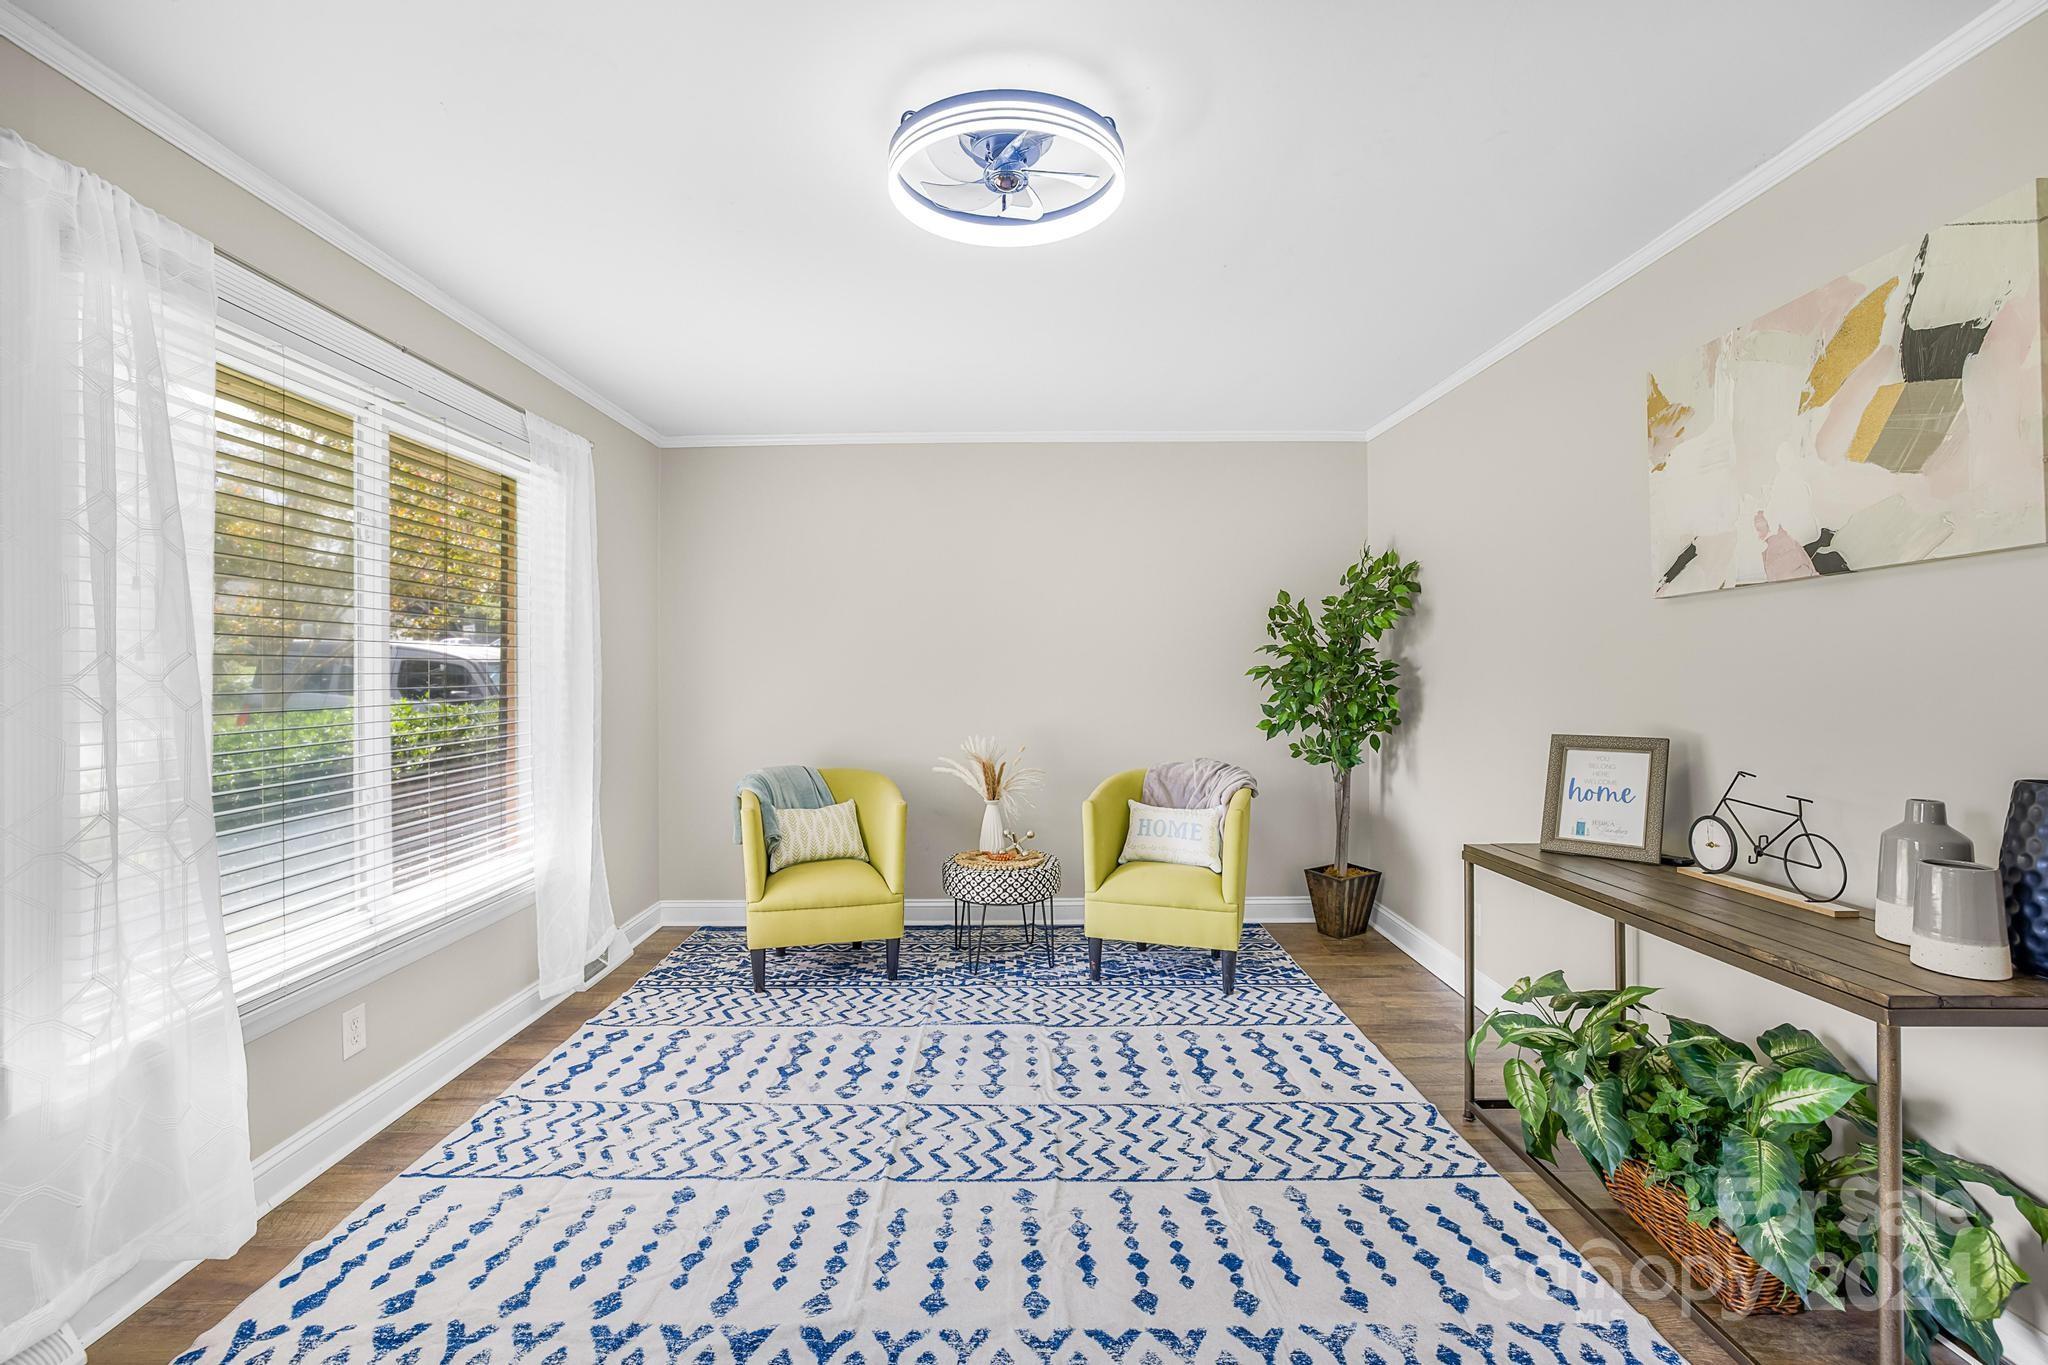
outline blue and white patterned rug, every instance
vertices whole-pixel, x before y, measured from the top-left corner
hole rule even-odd
[[[1220,994],[1207,953],[1108,946],[1103,983],[1090,984],[1079,934],[1063,929],[1055,968],[1011,945],[971,974],[944,929],[911,931],[899,982],[883,979],[880,948],[799,950],[771,962],[771,991],[749,994],[742,933],[701,930],[566,1044],[316,1244],[178,1359],[251,1365],[395,1362],[616,1362],[620,1365],[1326,1365],[1677,1363],[1681,1359],[1445,1122],[1262,929],[1247,931],[1235,997]]]

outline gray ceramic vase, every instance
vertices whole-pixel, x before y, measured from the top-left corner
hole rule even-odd
[[[1880,838],[1875,910],[1876,931],[1881,938],[1906,945],[1913,937],[1917,869],[1921,859],[1935,858],[1969,862],[1975,855],[1971,839],[1947,824],[1944,801],[1918,798],[1906,800],[1904,821],[1884,831]]]
[[[2048,976],[2048,778],[2020,781],[2014,786],[1999,859],[2010,945],[2017,970],[2033,975]]]
[[[1939,973],[1978,980],[2005,980],[2013,975],[1998,870],[1965,860],[1921,859],[1917,870],[1914,929],[1909,956],[1913,964]]]

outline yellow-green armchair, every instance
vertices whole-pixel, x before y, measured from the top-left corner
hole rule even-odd
[[[802,863],[769,874],[759,799],[751,790],[740,793],[746,896],[746,923],[753,991],[766,990],[766,950],[831,943],[884,940],[888,978],[897,978],[904,925],[904,874],[906,859],[907,807],[898,787],[883,774],[855,769],[819,769],[836,802],[853,801],[869,861],[841,859]]]
[[[1212,958],[1221,957],[1221,985],[1226,994],[1234,991],[1237,948],[1242,934],[1252,791],[1239,789],[1228,804],[1222,835],[1220,876],[1203,867],[1151,862],[1117,863],[1128,833],[1129,801],[1140,799],[1146,769],[1133,769],[1106,779],[1083,804],[1084,932],[1089,944],[1091,979],[1100,981],[1102,942],[1107,939],[1210,949]]]

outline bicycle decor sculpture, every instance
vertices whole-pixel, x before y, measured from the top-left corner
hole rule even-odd
[[[1742,780],[1757,775],[1740,770],[1712,811],[1692,822],[1688,838],[1690,855],[1703,872],[1724,874],[1734,865],[1739,848],[1746,850],[1750,864],[1769,859],[1781,863],[1793,888],[1809,902],[1819,904],[1835,901],[1846,889],[1847,865],[1833,842],[1807,829],[1804,809],[1810,798],[1786,795],[1795,808],[1790,810],[1734,798],[1731,794]],[[1786,818],[1788,822],[1767,836],[1754,835],[1742,819],[1741,811]]]

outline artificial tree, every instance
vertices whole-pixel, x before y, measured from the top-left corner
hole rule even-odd
[[[1376,753],[1401,719],[1399,664],[1379,651],[1382,636],[1413,611],[1419,590],[1419,564],[1390,551],[1375,555],[1368,543],[1342,574],[1337,591],[1321,600],[1319,610],[1282,589],[1267,616],[1267,642],[1258,651],[1271,659],[1247,671],[1265,690],[1259,729],[1269,738],[1289,735],[1292,756],[1332,770],[1335,811],[1335,857],[1319,883],[1316,869],[1304,869],[1321,924],[1331,931],[1323,911],[1327,900],[1343,894],[1342,883],[1354,877],[1372,877],[1358,920],[1343,933],[1363,930],[1378,874],[1349,862],[1351,775],[1369,750]]]

